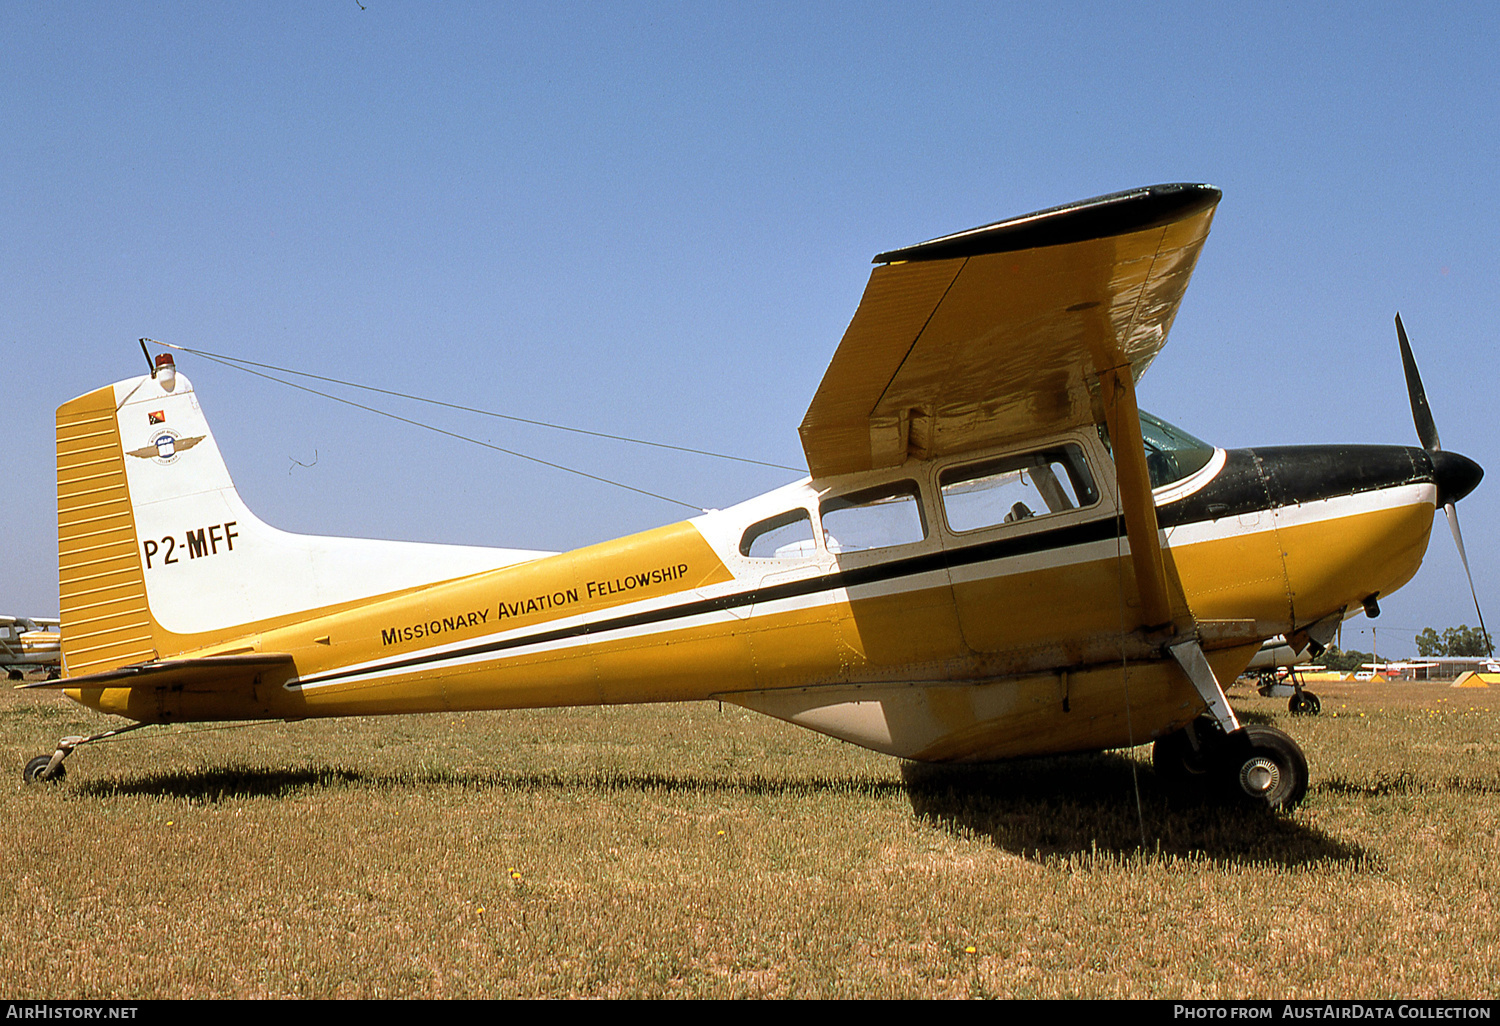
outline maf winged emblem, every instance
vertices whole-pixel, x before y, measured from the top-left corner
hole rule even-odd
[[[165,463],[174,461],[179,454],[193,447],[206,436],[198,436],[183,438],[170,431],[162,431],[152,438],[151,444],[136,450],[127,451],[127,455],[140,458],[155,459]]]

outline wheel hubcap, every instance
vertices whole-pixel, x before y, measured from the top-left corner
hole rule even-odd
[[[1240,771],[1240,783],[1245,792],[1254,796],[1264,796],[1274,791],[1280,782],[1281,776],[1280,768],[1273,760],[1263,757],[1255,757],[1243,764]]]

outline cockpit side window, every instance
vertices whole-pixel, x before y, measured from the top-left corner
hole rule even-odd
[[[901,481],[825,500],[820,509],[825,542],[831,553],[851,552],[919,542],[927,537],[926,523],[918,486],[915,481]]]
[[[938,477],[943,510],[951,530],[960,533],[1089,506],[1098,502],[1098,492],[1081,448],[1071,443],[1043,450],[946,468]]]
[[[810,513],[805,508],[797,508],[758,522],[747,529],[740,542],[740,553],[746,557],[758,559],[787,559],[811,557],[816,554],[816,544]]]

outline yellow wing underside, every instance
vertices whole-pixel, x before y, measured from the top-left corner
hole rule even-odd
[[[1105,420],[1099,375],[1127,366],[1137,379],[1163,345],[1210,226],[1220,193],[1207,185],[1170,185],[1117,194],[1019,218],[881,255],[857,310],[799,429],[814,477],[896,466],[910,458],[930,458],[986,448]]]

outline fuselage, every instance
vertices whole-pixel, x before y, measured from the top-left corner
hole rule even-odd
[[[1139,743],[1184,725],[1204,709],[1200,697],[1152,640],[1132,631],[1136,595],[1108,445],[1097,431],[1083,429],[1026,446],[825,479],[806,479],[735,506],[634,536],[333,608],[183,641],[183,657],[250,651],[290,653],[293,666],[237,688],[93,689],[69,693],[94,708],[148,721],[278,718],[726,699],[893,754],[925,759],[981,759]],[[1175,611],[1192,623],[1221,681],[1241,671],[1264,639],[1321,623],[1409,581],[1425,554],[1441,477],[1425,450],[1392,446],[1200,450],[1181,467],[1164,466],[1154,492]]]

